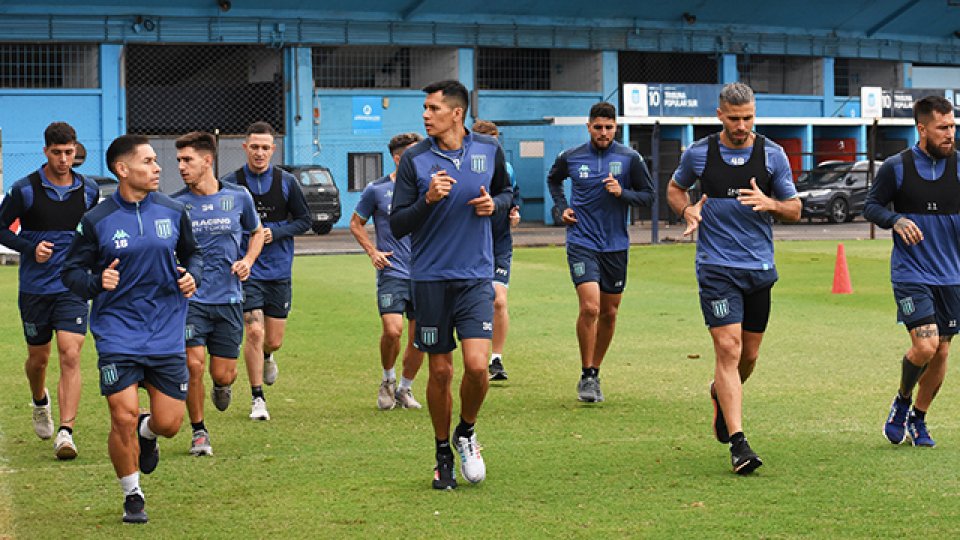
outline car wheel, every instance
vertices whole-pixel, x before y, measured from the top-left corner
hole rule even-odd
[[[312,230],[319,235],[325,235],[331,232],[332,228],[332,223],[314,223],[312,226]]]
[[[838,197],[829,202],[827,215],[828,219],[831,223],[841,223],[847,220],[850,214],[848,202],[843,197]]]

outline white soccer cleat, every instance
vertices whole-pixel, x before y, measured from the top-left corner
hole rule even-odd
[[[54,444],[55,455],[58,460],[71,460],[77,457],[78,452],[73,440],[72,435],[67,431],[63,429],[58,431]]]
[[[474,434],[469,437],[456,437],[455,442],[455,446],[460,457],[461,465],[461,472],[464,478],[473,483],[477,483],[485,480],[485,464],[480,452],[481,448],[477,441],[476,435]]]
[[[381,383],[378,391],[377,405],[379,410],[390,410],[394,408],[396,404],[396,381],[393,379],[381,381]]]
[[[32,417],[34,430],[37,436],[44,440],[51,438],[54,433],[54,429],[49,392],[45,388],[45,393],[47,400],[47,404],[42,406],[38,406],[31,402],[33,408]]]
[[[421,409],[422,405],[415,399],[410,388],[398,389],[395,394],[396,401],[402,408],[409,409]]]
[[[258,420],[265,421],[270,420],[270,415],[267,409],[265,401],[263,398],[257,397],[252,399],[252,406],[249,418],[253,420]]]
[[[263,382],[267,385],[273,385],[277,379],[278,373],[278,366],[273,356],[273,353],[264,356],[263,375]]]

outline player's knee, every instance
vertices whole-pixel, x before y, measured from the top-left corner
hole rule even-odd
[[[124,438],[126,438],[134,435],[137,428],[138,413],[136,409],[131,410],[111,411],[111,430]]]
[[[46,369],[49,359],[49,354],[40,352],[30,352],[26,361],[26,369],[31,370],[41,370]]]
[[[282,338],[274,336],[267,336],[264,341],[264,347],[265,351],[269,351],[271,353],[278,350],[282,347]]]
[[[238,372],[235,363],[231,366],[221,367],[215,370],[211,373],[211,377],[216,385],[220,386],[224,386],[232,384],[236,380]]]
[[[742,341],[740,336],[736,334],[717,336],[714,341],[719,353],[720,352],[727,356],[731,355],[735,358],[739,359],[741,357],[742,345]]]
[[[596,320],[599,316],[600,311],[598,305],[593,303],[581,304],[579,314],[580,318],[590,320]]]
[[[383,331],[383,338],[388,341],[393,342],[397,342],[401,339],[402,333],[402,325],[385,325]]]
[[[448,363],[430,362],[429,375],[430,383],[448,386],[450,385],[453,377],[453,365]]]
[[[168,438],[175,436],[179,430],[181,426],[183,415],[182,407],[180,407],[178,412],[167,411],[160,415],[154,414],[151,419],[150,428],[156,434]]]
[[[505,312],[507,309],[507,299],[506,295],[496,295],[494,301],[494,309],[498,312]]]
[[[194,380],[202,378],[203,374],[204,362],[202,358],[192,358],[188,356],[187,361],[187,367],[189,372],[190,378]]]
[[[245,333],[248,341],[260,343],[264,341],[265,331],[262,324],[248,324],[245,328]]]
[[[930,339],[926,339],[922,340],[918,340],[913,344],[911,358],[921,365],[924,365],[932,359],[938,350],[938,344],[936,340]]]
[[[599,311],[598,316],[599,320],[606,323],[613,323],[616,321],[618,310],[616,307],[609,307]]]
[[[470,365],[464,367],[464,378],[465,378],[474,383],[488,380],[488,373],[485,360],[478,365]]]

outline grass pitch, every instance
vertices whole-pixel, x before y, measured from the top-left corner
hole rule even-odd
[[[750,478],[731,474],[727,448],[712,440],[707,386],[713,371],[712,347],[698,308],[691,244],[634,248],[616,336],[601,373],[606,403],[591,405],[575,401],[579,366],[574,328],[577,306],[562,248],[517,249],[510,291],[512,325],[504,361],[511,380],[492,384],[477,427],[488,469],[487,481],[445,493],[431,491],[433,441],[427,410],[376,411],[379,321],[375,308],[374,273],[366,256],[300,257],[295,262],[294,305],[284,346],[277,356],[281,377],[266,392],[272,420],[261,424],[248,420],[249,396],[242,366],[230,410],[220,414],[208,401],[206,411],[215,457],[191,458],[188,422],[176,439],[161,441],[161,461],[156,473],[141,478],[151,522],[145,526],[120,524],[122,498],[106,453],[107,407],[98,393],[93,340],[84,349],[84,388],[76,434],[80,455],[74,462],[56,462],[50,441],[39,441],[31,431],[28,387],[21,367],[25,353],[16,305],[16,267],[0,267],[0,357],[7,359],[0,379],[6,391],[0,394],[0,537],[35,538],[60,537],[254,538],[435,537],[567,538],[894,537],[920,532],[931,537],[951,537],[960,527],[960,482],[955,471],[960,460],[960,402],[950,375],[928,418],[937,449],[890,445],[879,433],[899,378],[899,360],[909,344],[906,332],[896,324],[888,270],[889,240],[845,243],[855,294],[830,295],[836,242],[789,242],[776,245],[780,281],[773,291],[773,312],[756,372],[745,388],[745,427],[751,443],[766,463]],[[53,358],[47,382],[53,396],[59,371]],[[424,405],[425,369],[413,389]]]

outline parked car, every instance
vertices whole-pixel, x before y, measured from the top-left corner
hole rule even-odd
[[[112,195],[118,189],[118,181],[112,177],[92,175],[84,175],[88,178],[93,180],[98,184],[100,193],[98,202],[99,202]]]
[[[281,165],[281,168],[289,172],[298,178],[304,194],[311,216],[312,224],[311,228],[318,235],[328,234],[341,215],[341,207],[339,191],[328,168],[320,165]]]
[[[868,161],[847,162],[841,161],[826,161],[819,164],[812,170],[801,175],[797,181],[796,188],[802,203],[802,216],[807,217],[824,217],[832,223],[849,222],[862,213],[868,189],[867,184]],[[874,176],[881,163],[874,162]]]

